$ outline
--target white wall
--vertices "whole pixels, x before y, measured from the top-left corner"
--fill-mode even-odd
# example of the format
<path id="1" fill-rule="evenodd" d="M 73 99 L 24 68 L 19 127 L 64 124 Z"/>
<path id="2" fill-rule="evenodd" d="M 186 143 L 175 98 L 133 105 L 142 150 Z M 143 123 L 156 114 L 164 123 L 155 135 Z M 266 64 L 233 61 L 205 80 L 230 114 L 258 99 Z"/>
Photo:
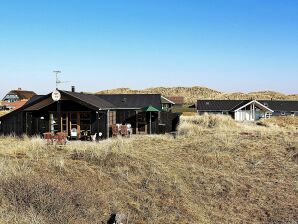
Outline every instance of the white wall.
<path id="1" fill-rule="evenodd" d="M 235 120 L 238 121 L 253 121 L 258 120 L 262 117 L 264 117 L 265 113 L 262 111 L 255 111 L 254 118 L 250 110 L 240 110 L 235 112 Z"/>
<path id="2" fill-rule="evenodd" d="M 240 111 L 236 111 L 235 114 L 235 120 L 238 121 L 250 121 L 254 120 L 252 118 L 251 111 L 247 110 L 238 110 Z"/>

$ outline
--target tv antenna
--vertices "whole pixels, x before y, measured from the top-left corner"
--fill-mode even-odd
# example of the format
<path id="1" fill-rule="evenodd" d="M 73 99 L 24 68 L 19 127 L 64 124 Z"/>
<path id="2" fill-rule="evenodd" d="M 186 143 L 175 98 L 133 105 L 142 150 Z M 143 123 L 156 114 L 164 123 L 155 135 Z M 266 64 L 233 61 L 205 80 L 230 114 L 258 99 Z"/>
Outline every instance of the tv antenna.
<path id="1" fill-rule="evenodd" d="M 58 90 L 58 85 L 63 83 L 67 83 L 70 81 L 60 81 L 58 77 L 58 73 L 59 74 L 62 72 L 59 70 L 54 70 L 53 72 L 55 73 L 56 77 L 56 90 Z"/>

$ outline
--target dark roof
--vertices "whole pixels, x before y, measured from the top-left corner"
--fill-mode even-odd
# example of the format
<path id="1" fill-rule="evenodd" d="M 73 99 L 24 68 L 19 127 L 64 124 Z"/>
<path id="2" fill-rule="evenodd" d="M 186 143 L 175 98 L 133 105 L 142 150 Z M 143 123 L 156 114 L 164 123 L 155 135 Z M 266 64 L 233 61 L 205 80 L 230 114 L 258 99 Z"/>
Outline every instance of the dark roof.
<path id="1" fill-rule="evenodd" d="M 96 96 L 109 102 L 113 104 L 115 106 L 112 108 L 130 109 L 128 108 L 134 109 L 138 108 L 142 108 L 150 105 L 159 109 L 161 109 L 161 95 L 159 94 L 98 94 L 94 96 Z"/>
<path id="2" fill-rule="evenodd" d="M 12 90 L 6 95 L 17 95 L 20 100 L 25 99 L 30 99 L 32 97 L 36 95 L 36 93 L 32 91 L 22 90 Z"/>
<path id="3" fill-rule="evenodd" d="M 172 101 L 176 104 L 184 104 L 184 97 L 180 96 L 172 96 L 167 98 Z"/>
<path id="4" fill-rule="evenodd" d="M 197 103 L 197 110 L 200 111 L 231 111 L 236 109 L 249 102 L 249 100 L 198 100 Z"/>
<path id="5" fill-rule="evenodd" d="M 110 108 L 115 108 L 115 105 L 112 103 L 104 99 L 97 96 L 98 95 L 91 94 L 81 93 L 65 91 L 60 91 L 79 100 L 97 108 L 103 108 L 101 109 Z"/>
<path id="6" fill-rule="evenodd" d="M 259 102 L 263 104 L 268 107 L 274 111 L 287 111 L 291 112 L 298 111 L 298 101 L 294 101 L 278 100 L 260 100 Z"/>
<path id="7" fill-rule="evenodd" d="M 25 107 L 26 106 L 30 106 L 31 105 L 40 99 L 44 98 L 46 96 L 44 95 L 35 95 L 29 99 L 24 106 Z"/>
<path id="8" fill-rule="evenodd" d="M 143 108 L 147 106 L 152 106 L 157 108 L 161 110 L 161 94 L 100 94 L 96 95 L 83 93 L 71 92 L 59 90 L 63 96 L 64 93 L 65 95 L 76 99 L 82 103 L 95 108 L 98 109 L 139 109 Z M 1 119 L 4 117 L 9 116 L 21 110 L 31 109 L 38 104 L 51 97 L 51 93 L 47 95 L 36 95 L 29 99 L 24 106 L 16 110 L 1 117 Z"/>
<path id="9" fill-rule="evenodd" d="M 176 104 L 174 102 L 165 97 L 161 96 L 161 100 L 162 104 Z"/>
<path id="10" fill-rule="evenodd" d="M 197 103 L 197 110 L 200 111 L 233 111 L 251 101 L 249 100 L 198 100 Z M 270 109 L 274 111 L 298 111 L 298 101 L 294 101 L 278 100 L 275 101 L 271 100 L 256 100 L 259 102 Z"/>

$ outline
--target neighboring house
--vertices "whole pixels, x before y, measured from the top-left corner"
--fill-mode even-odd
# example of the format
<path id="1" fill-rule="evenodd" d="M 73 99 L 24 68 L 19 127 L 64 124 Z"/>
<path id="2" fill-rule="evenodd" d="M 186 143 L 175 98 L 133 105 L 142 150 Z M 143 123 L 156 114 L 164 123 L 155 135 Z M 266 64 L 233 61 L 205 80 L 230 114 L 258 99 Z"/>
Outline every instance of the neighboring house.
<path id="1" fill-rule="evenodd" d="M 272 116 L 298 116 L 298 101 L 284 100 L 260 100 L 259 102 L 273 110 Z"/>
<path id="2" fill-rule="evenodd" d="M 174 107 L 182 107 L 184 104 L 184 97 L 180 96 L 171 96 L 173 97 L 168 97 L 168 99 L 174 103 Z"/>
<path id="3" fill-rule="evenodd" d="M 32 97 L 36 95 L 36 93 L 32 91 L 29 91 L 23 90 L 20 88 L 16 89 L 18 90 L 12 90 L 8 93 L 5 96 L 2 100 L 3 101 L 13 103 L 11 102 L 15 102 L 23 100 L 28 100 Z"/>
<path id="4" fill-rule="evenodd" d="M 20 108 L 24 105 L 25 105 L 28 100 L 19 100 L 21 101 L 9 102 L 3 102 L 2 104 L 4 108 L 4 110 L 10 110 L 12 111 Z"/>
<path id="5" fill-rule="evenodd" d="M 6 108 L 2 101 L 0 101 L 0 112 L 2 110 L 6 110 Z"/>
<path id="6" fill-rule="evenodd" d="M 171 111 L 171 110 L 175 104 L 174 102 L 163 96 L 161 96 L 162 109 L 165 111 Z"/>
<path id="7" fill-rule="evenodd" d="M 259 102 L 255 100 L 200 100 L 198 101 L 197 102 L 197 110 L 199 114 L 208 113 L 222 114 L 226 114 L 231 116 L 237 121 L 254 121 L 259 119 L 263 117 L 265 118 L 270 116 L 273 112 L 271 109 L 265 106 Z"/>
<path id="8" fill-rule="evenodd" d="M 284 101 L 280 100 L 276 101 L 270 100 L 265 101 L 263 100 L 257 101 L 259 100 L 198 100 L 196 106 L 197 110 L 199 114 L 208 113 L 222 114 L 226 114 L 231 116 L 237 121 L 254 121 L 258 120 L 262 118 L 269 118 L 272 116 L 284 116 L 288 115 L 297 116 L 298 114 L 298 101 Z"/>
<path id="9" fill-rule="evenodd" d="M 159 94 L 88 94 L 58 90 L 62 98 L 57 102 L 52 100 L 52 93 L 45 95 L 35 95 L 24 105 L 20 108 L 0 118 L 0 134 L 7 135 L 13 133 L 17 135 L 37 135 L 48 132 L 65 132 L 70 138 L 74 131 L 77 133 L 78 138 L 85 133 L 102 134 L 102 138 L 107 138 L 112 136 L 115 125 L 127 124 L 131 125 L 132 134 L 147 134 L 151 133 L 155 134 L 175 131 L 179 118 L 177 114 L 166 112 L 157 112 L 162 110 L 161 97 Z M 145 109 L 149 107 L 157 110 L 150 113 Z"/>

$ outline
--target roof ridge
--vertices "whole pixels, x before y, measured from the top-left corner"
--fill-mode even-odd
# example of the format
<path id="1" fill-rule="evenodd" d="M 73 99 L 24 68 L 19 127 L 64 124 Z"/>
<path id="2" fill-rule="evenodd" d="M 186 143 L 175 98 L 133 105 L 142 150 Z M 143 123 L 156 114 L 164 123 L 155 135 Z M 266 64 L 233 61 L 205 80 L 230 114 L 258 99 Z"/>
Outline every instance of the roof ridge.
<path id="1" fill-rule="evenodd" d="M 88 94 L 75 92 L 60 90 L 58 90 L 65 93 L 77 99 L 81 100 L 83 100 L 78 97 L 74 95 L 82 95 L 95 97 L 100 99 L 104 103 L 113 107 L 114 107 L 116 106 L 112 103 L 106 100 L 101 98 L 94 94 Z M 96 107 L 97 108 L 101 108 L 99 107 L 98 107 L 99 106 L 95 104 L 89 101 L 89 102 L 84 101 L 87 103 L 91 105 L 92 106 Z"/>

